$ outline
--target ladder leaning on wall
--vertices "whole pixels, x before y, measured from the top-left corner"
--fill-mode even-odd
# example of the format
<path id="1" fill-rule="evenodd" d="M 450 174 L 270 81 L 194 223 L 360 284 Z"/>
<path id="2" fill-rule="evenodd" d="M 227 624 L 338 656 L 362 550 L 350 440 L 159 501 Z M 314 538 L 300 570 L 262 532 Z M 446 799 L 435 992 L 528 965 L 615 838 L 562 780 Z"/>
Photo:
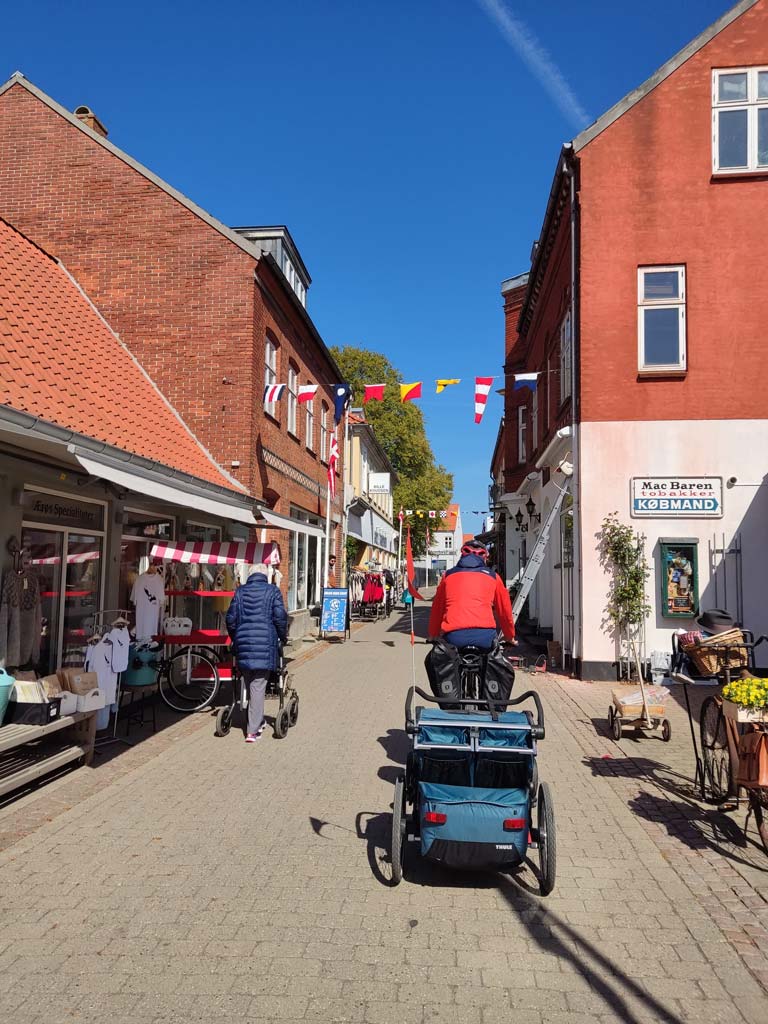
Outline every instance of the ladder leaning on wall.
<path id="1" fill-rule="evenodd" d="M 517 619 L 543 563 L 553 526 L 558 519 L 561 507 L 565 497 L 569 493 L 566 488 L 560 488 L 559 493 L 546 520 L 523 572 L 520 588 L 513 601 L 513 618 Z"/>

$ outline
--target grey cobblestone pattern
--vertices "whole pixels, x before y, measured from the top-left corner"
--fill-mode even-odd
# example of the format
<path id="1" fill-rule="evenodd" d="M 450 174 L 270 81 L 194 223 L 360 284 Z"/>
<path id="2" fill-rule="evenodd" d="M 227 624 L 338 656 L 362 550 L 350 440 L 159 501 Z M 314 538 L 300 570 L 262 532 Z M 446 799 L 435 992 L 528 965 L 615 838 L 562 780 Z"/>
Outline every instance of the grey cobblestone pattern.
<path id="1" fill-rule="evenodd" d="M 549 899 L 539 899 L 530 869 L 512 877 L 451 874 L 419 863 L 398 889 L 387 885 L 392 782 L 403 761 L 402 706 L 412 670 L 406 623 L 394 619 L 368 627 L 296 670 L 302 703 L 299 724 L 283 742 L 266 737 L 252 747 L 235 734 L 216 740 L 210 719 L 129 772 L 105 780 L 103 788 L 66 808 L 0 853 L 0 1020 L 21 1024 L 70 1022 L 219 1022 L 229 1020 L 340 1022 L 367 1024 L 474 1024 L 687 1021 L 766 1023 L 768 998 L 743 937 L 761 926 L 766 873 L 758 861 L 736 866 L 727 835 L 711 828 L 703 842 L 690 841 L 698 816 L 675 817 L 664 808 L 681 799 L 662 785 L 654 761 L 691 775 L 681 712 L 674 712 L 672 744 L 627 738 L 618 746 L 602 732 L 609 688 L 532 676 L 546 701 L 548 737 L 540 746 L 541 777 L 553 783 L 558 823 L 558 887 Z M 80 773 L 57 785 L 57 799 L 65 802 Z M 424 646 L 418 645 L 416 670 L 422 682 Z"/>

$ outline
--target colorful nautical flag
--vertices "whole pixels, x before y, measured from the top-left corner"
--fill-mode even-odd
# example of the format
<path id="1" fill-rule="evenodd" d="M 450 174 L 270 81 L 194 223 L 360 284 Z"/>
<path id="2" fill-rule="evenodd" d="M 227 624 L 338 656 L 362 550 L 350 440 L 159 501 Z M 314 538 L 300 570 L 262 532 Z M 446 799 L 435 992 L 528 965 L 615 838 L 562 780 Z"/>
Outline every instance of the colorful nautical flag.
<path id="1" fill-rule="evenodd" d="M 494 378 L 492 377 L 475 377 L 475 423 L 479 424 L 483 417 L 488 397 Z"/>
<path id="2" fill-rule="evenodd" d="M 363 404 L 371 400 L 382 401 L 386 384 L 374 384 L 372 385 L 365 385 L 365 390 L 363 400 Z"/>
<path id="3" fill-rule="evenodd" d="M 530 390 L 535 391 L 537 387 L 537 379 L 540 373 L 536 372 L 537 373 L 514 374 L 514 379 L 513 390 L 520 390 L 524 388 L 530 388 Z"/>
<path id="4" fill-rule="evenodd" d="M 451 379 L 440 379 L 436 380 L 436 393 L 438 394 L 442 392 L 445 388 L 452 385 L 456 385 L 460 383 L 460 379 L 453 378 Z"/>
<path id="5" fill-rule="evenodd" d="M 335 433 L 331 437 L 328 468 L 328 485 L 331 498 L 335 498 L 336 490 L 336 472 L 339 455 L 339 448 Z"/>
<path id="6" fill-rule="evenodd" d="M 298 403 L 305 403 L 313 400 L 318 390 L 318 385 L 314 384 L 305 385 L 299 386 L 298 393 Z"/>
<path id="7" fill-rule="evenodd" d="M 434 510 L 430 510 L 428 513 L 429 518 L 433 519 L 438 517 L 437 516 L 437 512 Z"/>
<path id="8" fill-rule="evenodd" d="M 400 384 L 401 403 L 423 397 L 422 396 L 422 382 L 413 382 L 415 383 Z"/>
<path id="9" fill-rule="evenodd" d="M 334 384 L 334 425 L 338 426 L 345 412 L 351 401 L 352 395 L 351 386 L 346 383 Z"/>
<path id="10" fill-rule="evenodd" d="M 264 391 L 264 404 L 270 404 L 280 400 L 286 387 L 285 383 L 275 385 L 266 385 Z"/>

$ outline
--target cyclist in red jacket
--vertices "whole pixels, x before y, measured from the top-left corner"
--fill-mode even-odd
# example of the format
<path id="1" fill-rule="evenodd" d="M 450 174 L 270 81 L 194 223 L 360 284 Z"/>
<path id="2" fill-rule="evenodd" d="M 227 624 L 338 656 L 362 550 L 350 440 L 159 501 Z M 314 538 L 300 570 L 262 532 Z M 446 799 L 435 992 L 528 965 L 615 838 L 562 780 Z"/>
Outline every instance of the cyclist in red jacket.
<path id="1" fill-rule="evenodd" d="M 461 558 L 454 568 L 446 572 L 437 589 L 432 606 L 429 624 L 429 637 L 434 638 L 441 636 L 456 647 L 475 646 L 486 649 L 492 648 L 499 627 L 507 640 L 514 641 L 515 633 L 510 597 L 502 579 L 487 566 L 488 552 L 486 547 L 478 542 L 470 541 L 461 547 Z"/>

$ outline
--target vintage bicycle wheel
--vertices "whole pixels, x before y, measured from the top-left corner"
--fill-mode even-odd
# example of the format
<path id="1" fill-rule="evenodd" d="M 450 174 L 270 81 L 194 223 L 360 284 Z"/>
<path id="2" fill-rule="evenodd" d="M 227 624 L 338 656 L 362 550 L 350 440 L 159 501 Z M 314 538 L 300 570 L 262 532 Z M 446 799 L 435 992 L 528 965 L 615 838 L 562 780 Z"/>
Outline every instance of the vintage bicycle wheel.
<path id="1" fill-rule="evenodd" d="M 211 704 L 218 690 L 219 678 L 216 666 L 209 658 L 195 650 L 185 648 L 178 652 L 171 658 L 166 670 L 160 674 L 159 685 L 160 695 L 166 704 L 174 710 L 184 713 L 202 710 Z"/>
<path id="2" fill-rule="evenodd" d="M 725 720 L 720 702 L 713 696 L 709 696 L 703 702 L 700 714 L 700 734 L 705 783 L 709 798 L 715 802 L 723 801 L 728 795 L 730 787 L 730 756 L 727 739 Z"/>

